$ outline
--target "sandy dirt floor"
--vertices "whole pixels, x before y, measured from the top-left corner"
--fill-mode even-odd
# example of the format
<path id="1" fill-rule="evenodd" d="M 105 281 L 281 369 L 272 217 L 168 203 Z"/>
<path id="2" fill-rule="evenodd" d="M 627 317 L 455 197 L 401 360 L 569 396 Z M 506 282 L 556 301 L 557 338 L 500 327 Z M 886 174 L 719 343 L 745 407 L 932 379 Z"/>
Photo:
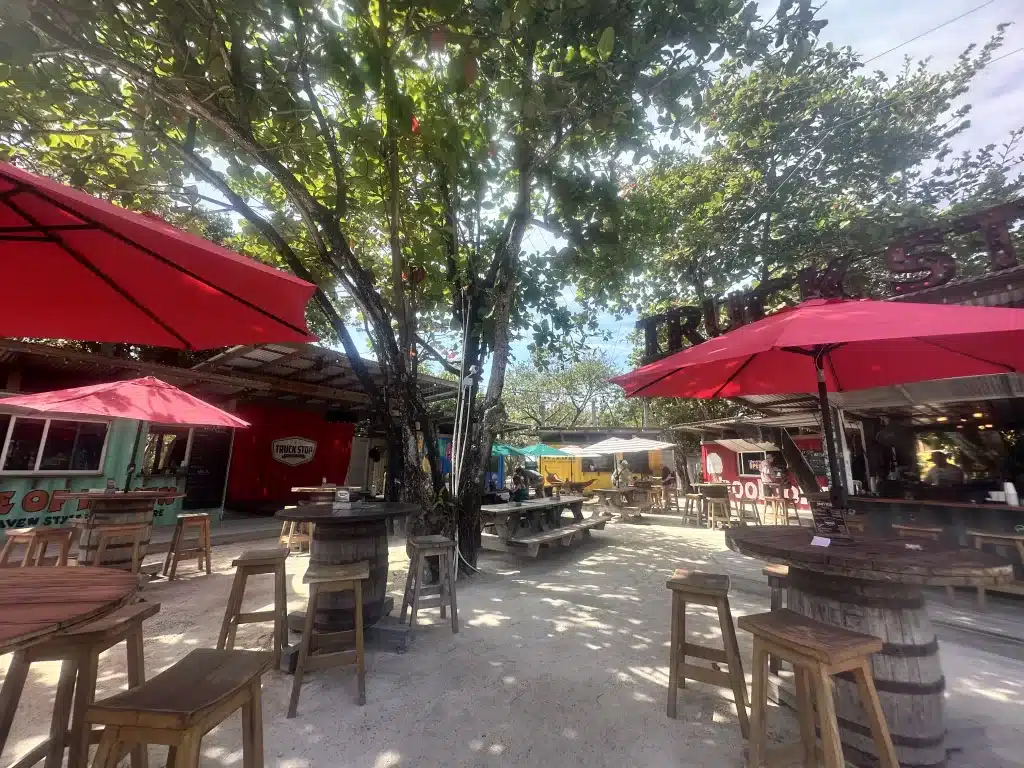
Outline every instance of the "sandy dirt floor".
<path id="1" fill-rule="evenodd" d="M 761 565 L 741 562 L 725 550 L 722 534 L 677 527 L 610 525 L 581 547 L 544 553 L 536 560 L 484 552 L 480 562 L 483 574 L 458 584 L 461 632 L 454 636 L 435 608 L 420 613 L 424 623 L 406 654 L 376 651 L 368 656 L 367 706 L 356 706 L 353 669 L 323 670 L 306 679 L 296 720 L 284 719 L 292 677 L 277 671 L 264 677 L 265 765 L 277 768 L 387 768 L 393 766 L 573 766 L 624 768 L 631 766 L 742 766 L 743 748 L 735 708 L 726 692 L 694 682 L 680 692 L 678 720 L 665 717 L 670 600 L 664 581 L 677 566 L 734 571 L 733 615 L 768 610 L 767 586 L 746 577 Z M 944 640 L 941 650 L 947 678 L 949 720 L 964 748 L 951 755 L 950 766 L 1024 766 L 1024 661 Z M 142 592 L 145 599 L 161 603 L 161 612 L 146 623 L 146 667 L 151 676 L 196 647 L 214 647 L 232 576 L 231 560 L 241 552 L 267 543 L 215 547 L 212 576 L 196 575 L 191 564 L 181 564 L 176 582 L 155 581 Z M 33 665 L 2 763 L 8 765 L 44 737 L 59 669 L 55 662 Z M 203 765 L 241 766 L 241 726 L 237 714 L 209 734 L 203 742 Z M 123 648 L 114 648 L 100 659 L 99 696 L 115 692 L 125 684 Z M 710 645 L 720 636 L 710 609 L 693 607 L 688 616 L 688 630 Z M 306 594 L 301 579 L 308 557 L 292 556 L 288 562 L 290 610 L 304 608 Z M 408 562 L 400 539 L 391 547 L 391 589 L 399 604 Z M 246 611 L 271 607 L 272 579 L 250 578 Z M 770 709 L 773 742 L 795 738 L 795 718 L 787 709 Z M 271 625 L 241 626 L 237 647 L 270 647 Z M 151 766 L 164 766 L 166 749 L 153 746 Z M 739 632 L 741 655 L 750 659 L 750 636 Z"/>

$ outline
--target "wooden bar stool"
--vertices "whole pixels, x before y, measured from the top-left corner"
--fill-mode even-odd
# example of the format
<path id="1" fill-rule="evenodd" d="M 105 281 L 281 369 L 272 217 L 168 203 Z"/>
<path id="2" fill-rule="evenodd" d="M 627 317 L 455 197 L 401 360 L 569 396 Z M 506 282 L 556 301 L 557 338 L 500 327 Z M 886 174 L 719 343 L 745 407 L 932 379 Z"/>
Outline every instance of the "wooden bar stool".
<path id="1" fill-rule="evenodd" d="M 684 502 L 682 510 L 682 519 L 684 524 L 692 523 L 699 527 L 702 523 L 702 519 L 704 506 L 704 497 L 699 493 L 686 493 L 684 496 Z"/>
<path id="2" fill-rule="evenodd" d="M 762 521 L 757 508 L 757 504 L 756 500 L 750 499 L 738 499 L 734 502 L 738 508 L 738 518 L 741 524 L 745 524 L 752 521 L 755 525 L 761 525 Z"/>
<path id="3" fill-rule="evenodd" d="M 832 687 L 832 676 L 851 672 L 856 681 L 882 768 L 899 768 L 871 672 L 870 655 L 882 650 L 882 642 L 879 638 L 811 620 L 791 610 L 781 610 L 741 617 L 738 622 L 740 628 L 752 633 L 754 642 L 752 708 L 748 763 L 750 767 L 789 765 L 802 759 L 805 765 L 815 765 L 820 753 L 825 768 L 845 768 Z M 801 739 L 799 743 L 768 750 L 767 743 L 768 654 L 776 655 L 794 666 Z M 824 747 L 819 752 L 815 735 L 815 709 Z"/>
<path id="4" fill-rule="evenodd" d="M 304 544 L 307 552 L 310 552 L 314 524 L 306 522 L 286 521 L 282 524 L 281 532 L 279 536 L 279 544 L 283 545 L 291 552 L 302 553 Z"/>
<path id="5" fill-rule="evenodd" d="M 85 565 L 97 566 L 103 564 L 103 556 L 108 544 L 124 539 L 131 538 L 132 554 L 132 563 L 131 572 L 138 573 L 141 562 L 141 546 L 143 539 L 147 539 L 151 523 L 125 523 L 121 524 L 104 524 L 96 525 L 90 529 L 90 536 L 96 537 L 96 549 L 91 562 Z"/>
<path id="6" fill-rule="evenodd" d="M 415 627 L 417 614 L 421 607 L 431 607 L 436 604 L 440 606 L 440 617 L 445 620 L 447 607 L 451 609 L 451 626 L 453 634 L 459 632 L 456 595 L 453 578 L 455 550 L 455 542 L 443 536 L 432 535 L 409 538 L 408 544 L 413 550 L 405 588 L 399 621 L 404 623 L 407 611 L 411 608 L 410 627 Z M 438 556 L 439 572 L 439 584 L 424 586 L 421 584 L 423 571 L 426 561 L 426 557 Z M 427 606 L 420 603 L 424 599 L 429 600 L 431 605 Z"/>
<path id="7" fill-rule="evenodd" d="M 1020 562 L 1024 565 L 1024 534 L 977 530 L 968 529 L 967 535 L 970 539 L 974 548 L 981 551 L 986 543 L 998 547 L 1006 546 L 1015 550 Z M 988 591 L 1009 594 L 1024 595 L 1024 582 L 1015 581 L 988 587 Z M 977 607 L 981 610 L 986 609 L 986 586 L 977 586 Z M 947 594 L 951 596 L 953 592 L 952 587 L 947 587 Z"/>
<path id="8" fill-rule="evenodd" d="M 304 575 L 303 582 L 309 585 L 309 599 L 287 715 L 289 719 L 295 717 L 304 675 L 308 672 L 328 667 L 356 665 L 357 669 L 357 700 L 359 705 L 366 705 L 362 590 L 361 581 L 369 578 L 369 562 L 362 561 L 344 565 L 313 565 Z M 318 595 L 342 591 L 352 591 L 355 595 L 353 612 L 354 630 L 331 632 L 313 631 Z M 321 650 L 320 645 L 334 647 L 354 641 L 354 649 L 336 650 Z"/>
<path id="9" fill-rule="evenodd" d="M 160 744 L 169 746 L 167 765 L 176 768 L 199 768 L 201 740 L 205 734 L 240 709 L 242 717 L 242 765 L 246 768 L 263 768 L 263 729 L 261 677 L 272 664 L 271 654 L 264 652 L 197 649 L 141 686 L 94 703 L 85 714 L 88 723 L 104 726 L 92 768 L 115 768 L 126 750 L 145 750 L 148 744 Z"/>
<path id="10" fill-rule="evenodd" d="M 56 544 L 58 548 L 58 555 L 55 565 L 60 566 L 66 566 L 76 530 L 70 527 L 62 528 L 41 527 L 37 528 L 9 529 L 6 533 L 6 541 L 0 556 L 0 566 L 7 565 L 11 552 L 16 544 L 23 544 L 27 547 L 20 567 L 32 565 L 38 567 L 45 564 L 44 559 L 49 544 Z"/>
<path id="11" fill-rule="evenodd" d="M 174 580 L 179 560 L 190 555 L 196 555 L 197 567 L 200 573 L 204 568 L 205 559 L 205 571 L 208 576 L 211 572 L 211 536 L 210 517 L 208 513 L 183 513 L 178 515 L 172 537 L 171 543 L 165 561 L 162 572 L 170 580 Z M 193 528 L 196 532 L 196 538 L 193 543 L 186 545 L 186 537 Z"/>
<path id="12" fill-rule="evenodd" d="M 274 636 L 273 659 L 275 668 L 279 667 L 282 649 L 287 647 L 287 597 L 285 577 L 285 562 L 288 556 L 288 550 L 281 548 L 245 551 L 231 563 L 236 568 L 217 644 L 217 650 L 234 649 L 237 627 L 242 624 L 266 622 L 274 622 Z M 274 608 L 270 610 L 254 612 L 242 612 L 242 608 L 247 580 L 251 575 L 274 574 L 275 586 Z"/>
<path id="13" fill-rule="evenodd" d="M 706 573 L 687 569 L 677 569 L 665 585 L 672 591 L 672 609 L 667 716 L 676 719 L 678 688 L 684 688 L 687 678 L 732 690 L 744 739 L 749 737 L 746 685 L 728 598 L 730 580 L 727 575 Z M 685 623 L 687 602 L 717 608 L 724 649 L 712 648 L 686 642 Z M 689 664 L 685 661 L 687 656 L 703 659 L 713 663 L 728 665 L 728 671 Z"/>
<path id="14" fill-rule="evenodd" d="M 770 589 L 770 609 L 774 611 L 782 609 L 785 605 L 788 582 L 789 567 L 782 565 L 769 565 L 762 570 L 763 575 L 767 577 Z M 780 670 L 780 661 L 775 655 L 769 655 L 769 669 L 772 674 L 778 674 Z"/>
<path id="15" fill-rule="evenodd" d="M 10 768 L 27 768 L 44 759 L 46 768 L 60 768 L 67 748 L 69 768 L 85 768 L 92 734 L 85 719 L 87 709 L 95 699 L 99 654 L 123 641 L 127 648 L 127 678 L 129 690 L 145 682 L 143 622 L 160 611 L 160 604 L 140 602 L 121 608 L 102 618 L 72 630 L 60 633 L 40 643 L 15 653 L 0 696 L 0 725 L 10 726 L 31 663 L 46 661 L 62 661 L 61 671 L 54 699 L 49 737 L 13 764 Z M 131 768 L 147 768 L 148 762 L 145 749 L 132 750 Z"/>

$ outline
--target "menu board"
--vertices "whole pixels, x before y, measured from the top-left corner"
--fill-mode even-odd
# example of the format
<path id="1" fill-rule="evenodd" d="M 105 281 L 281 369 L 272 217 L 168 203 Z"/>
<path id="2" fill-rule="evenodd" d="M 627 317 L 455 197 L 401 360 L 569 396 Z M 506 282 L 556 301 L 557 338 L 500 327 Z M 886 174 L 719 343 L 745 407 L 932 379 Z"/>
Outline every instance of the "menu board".
<path id="1" fill-rule="evenodd" d="M 826 451 L 804 450 L 802 453 L 809 466 L 816 476 L 822 476 L 830 478 L 830 473 L 828 457 Z"/>
<path id="2" fill-rule="evenodd" d="M 223 499 L 232 439 L 231 429 L 222 427 L 195 428 L 187 470 L 185 488 L 185 496 L 182 506 L 183 510 L 206 509 L 219 507 Z"/>
<path id="3" fill-rule="evenodd" d="M 834 541 L 851 540 L 843 510 L 835 507 L 831 500 L 808 500 L 812 512 L 815 530 L 818 535 L 827 537 Z"/>

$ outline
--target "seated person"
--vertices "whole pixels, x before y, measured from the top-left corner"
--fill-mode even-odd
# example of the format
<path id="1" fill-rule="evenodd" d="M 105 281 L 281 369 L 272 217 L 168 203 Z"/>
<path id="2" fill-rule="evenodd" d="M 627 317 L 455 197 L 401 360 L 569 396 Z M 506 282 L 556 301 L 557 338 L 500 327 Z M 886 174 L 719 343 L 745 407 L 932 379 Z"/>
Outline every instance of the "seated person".
<path id="1" fill-rule="evenodd" d="M 931 455 L 931 460 L 934 465 L 927 473 L 925 477 L 925 482 L 932 485 L 943 486 L 959 485 L 965 483 L 965 475 L 962 469 L 948 462 L 947 455 L 942 451 L 934 451 Z"/>
<path id="2" fill-rule="evenodd" d="M 661 479 L 662 487 L 674 488 L 676 484 L 676 479 L 675 475 L 668 466 L 662 466 Z"/>
<path id="3" fill-rule="evenodd" d="M 529 495 L 529 490 L 526 477 L 522 468 L 517 468 L 513 473 L 511 483 L 511 501 L 524 501 L 528 499 Z"/>

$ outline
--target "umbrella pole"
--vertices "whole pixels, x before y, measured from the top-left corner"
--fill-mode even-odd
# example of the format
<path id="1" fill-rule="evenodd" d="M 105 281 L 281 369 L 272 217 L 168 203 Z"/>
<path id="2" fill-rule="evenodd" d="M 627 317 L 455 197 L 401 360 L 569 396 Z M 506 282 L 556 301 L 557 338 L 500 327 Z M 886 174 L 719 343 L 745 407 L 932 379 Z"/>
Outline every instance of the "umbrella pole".
<path id="1" fill-rule="evenodd" d="M 825 376 L 820 355 L 815 355 L 814 359 L 817 376 L 818 398 L 822 421 L 823 433 L 823 439 L 829 463 L 830 476 L 830 494 L 833 503 L 840 508 L 845 507 L 845 496 L 840 474 L 838 458 L 835 447 L 836 443 L 827 392 Z"/>
<path id="2" fill-rule="evenodd" d="M 146 422 L 140 419 L 138 426 L 128 467 L 125 481 L 124 490 L 126 492 L 130 491 L 130 487 L 136 468 L 136 458 L 140 445 L 142 433 Z"/>

